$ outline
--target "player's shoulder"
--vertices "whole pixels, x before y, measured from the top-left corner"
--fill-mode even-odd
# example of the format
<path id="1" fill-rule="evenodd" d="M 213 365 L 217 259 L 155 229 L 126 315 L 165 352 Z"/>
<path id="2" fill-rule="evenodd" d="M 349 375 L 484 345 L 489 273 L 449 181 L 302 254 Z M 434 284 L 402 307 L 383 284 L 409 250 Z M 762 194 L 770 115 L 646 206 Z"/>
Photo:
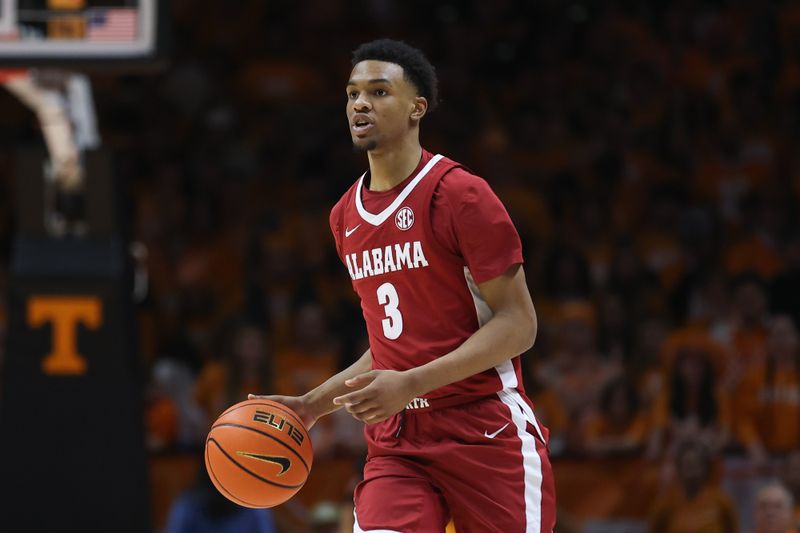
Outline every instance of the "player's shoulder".
<path id="1" fill-rule="evenodd" d="M 466 199 L 465 195 L 474 196 L 491 190 L 489 183 L 482 177 L 465 165 L 449 158 L 445 158 L 449 166 L 443 174 L 437 187 L 439 194 L 444 195 L 453 200 Z"/>

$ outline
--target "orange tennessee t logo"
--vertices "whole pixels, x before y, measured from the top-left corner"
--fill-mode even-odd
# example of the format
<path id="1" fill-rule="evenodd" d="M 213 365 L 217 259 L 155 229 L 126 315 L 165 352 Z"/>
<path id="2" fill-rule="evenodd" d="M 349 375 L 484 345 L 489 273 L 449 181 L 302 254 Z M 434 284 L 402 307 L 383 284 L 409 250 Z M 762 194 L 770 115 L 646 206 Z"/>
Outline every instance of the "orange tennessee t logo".
<path id="1" fill-rule="evenodd" d="M 52 322 L 53 337 L 52 350 L 42 361 L 42 369 L 44 373 L 54 375 L 72 375 L 85 373 L 87 365 L 85 358 L 78 353 L 76 333 L 78 322 L 91 329 L 98 329 L 102 323 L 102 303 L 98 297 L 59 296 L 35 296 L 28 299 L 27 312 L 27 320 L 29 327 L 35 328 L 40 327 L 47 322 Z"/>

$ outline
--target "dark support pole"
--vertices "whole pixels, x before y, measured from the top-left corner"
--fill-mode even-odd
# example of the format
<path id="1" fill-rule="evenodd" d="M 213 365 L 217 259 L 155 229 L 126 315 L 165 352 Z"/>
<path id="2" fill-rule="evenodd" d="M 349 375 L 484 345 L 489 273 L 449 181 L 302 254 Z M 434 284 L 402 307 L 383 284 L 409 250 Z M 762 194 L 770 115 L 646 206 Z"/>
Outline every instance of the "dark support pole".
<path id="1" fill-rule="evenodd" d="M 42 153 L 24 155 L 18 168 L 16 229 L 12 261 L 12 280 L 9 298 L 9 331 L 7 353 L 0 376 L 0 475 L 7 493 L 0 508 L 1 530 L 41 532 L 147 532 L 150 527 L 142 412 L 143 392 L 142 368 L 137 354 L 128 244 L 121 230 L 119 203 L 121 189 L 115 181 L 107 154 L 87 153 L 85 206 L 86 232 L 83 236 L 49 237 L 44 227 Z"/>

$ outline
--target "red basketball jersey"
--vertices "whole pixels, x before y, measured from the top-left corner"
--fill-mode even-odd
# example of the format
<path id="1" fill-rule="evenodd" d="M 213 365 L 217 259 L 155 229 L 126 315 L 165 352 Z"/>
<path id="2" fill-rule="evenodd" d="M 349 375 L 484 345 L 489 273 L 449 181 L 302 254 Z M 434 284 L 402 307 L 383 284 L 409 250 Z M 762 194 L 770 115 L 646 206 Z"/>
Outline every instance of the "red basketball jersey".
<path id="1" fill-rule="evenodd" d="M 354 289 L 359 294 L 368 332 L 374 368 L 400 370 L 421 366 L 456 349 L 492 316 L 492 311 L 481 296 L 475 279 L 486 282 L 486 271 L 476 258 L 470 266 L 467 259 L 481 255 L 465 249 L 461 245 L 480 249 L 486 242 L 508 242 L 515 248 L 500 273 L 515 263 L 522 263 L 518 236 L 504 208 L 485 182 L 467 172 L 457 163 L 445 157 L 424 152 L 420 169 L 390 192 L 392 202 L 379 212 L 370 212 L 364 207 L 363 196 L 370 193 L 364 184 L 366 173 L 348 190 L 332 210 L 330 220 L 339 255 L 351 278 Z M 433 197 L 446 174 L 448 180 L 472 180 L 483 185 L 472 201 L 489 202 L 490 219 L 503 219 L 499 225 L 494 220 L 465 220 L 468 235 L 449 246 L 444 245 L 432 225 Z M 425 398 L 415 400 L 408 408 L 425 408 L 461 396 L 486 396 L 506 388 L 523 389 L 518 356 L 492 369 L 428 393 Z M 452 207 L 452 217 L 475 217 L 480 211 L 461 210 L 457 205 Z M 492 233 L 502 226 L 504 234 Z M 470 268 L 482 274 L 474 276 Z M 439 214 L 439 219 L 451 219 Z"/>

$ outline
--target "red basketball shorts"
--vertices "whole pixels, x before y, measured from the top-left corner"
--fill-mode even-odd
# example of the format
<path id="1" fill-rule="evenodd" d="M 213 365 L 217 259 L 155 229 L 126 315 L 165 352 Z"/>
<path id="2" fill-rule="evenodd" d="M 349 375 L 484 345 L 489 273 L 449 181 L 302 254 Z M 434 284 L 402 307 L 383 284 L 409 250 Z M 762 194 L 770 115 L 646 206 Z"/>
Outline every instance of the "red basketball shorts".
<path id="1" fill-rule="evenodd" d="M 546 448 L 546 429 L 540 427 L 526 398 L 514 389 L 507 389 L 494 396 L 455 406 L 416 411 L 409 409 L 379 424 L 367 426 L 368 455 L 363 480 L 355 490 L 355 533 L 441 533 L 452 517 L 457 533 L 550 533 L 555 525 L 555 495 L 554 480 Z"/>

